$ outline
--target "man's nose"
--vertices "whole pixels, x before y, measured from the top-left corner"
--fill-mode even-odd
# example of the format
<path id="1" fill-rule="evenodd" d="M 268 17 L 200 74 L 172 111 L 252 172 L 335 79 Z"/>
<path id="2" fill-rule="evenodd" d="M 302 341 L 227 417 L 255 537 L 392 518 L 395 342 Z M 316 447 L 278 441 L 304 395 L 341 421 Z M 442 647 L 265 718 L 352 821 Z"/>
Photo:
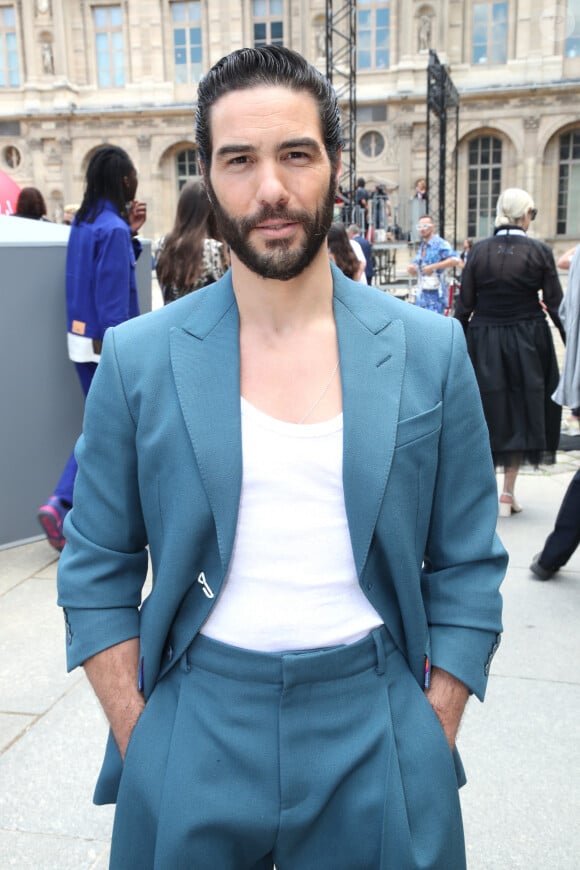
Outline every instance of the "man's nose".
<path id="1" fill-rule="evenodd" d="M 256 198 L 261 205 L 265 204 L 276 205 L 282 202 L 287 202 L 289 198 L 289 194 L 286 187 L 282 168 L 278 163 L 268 161 L 261 166 L 258 177 L 258 183 L 256 193 Z"/>

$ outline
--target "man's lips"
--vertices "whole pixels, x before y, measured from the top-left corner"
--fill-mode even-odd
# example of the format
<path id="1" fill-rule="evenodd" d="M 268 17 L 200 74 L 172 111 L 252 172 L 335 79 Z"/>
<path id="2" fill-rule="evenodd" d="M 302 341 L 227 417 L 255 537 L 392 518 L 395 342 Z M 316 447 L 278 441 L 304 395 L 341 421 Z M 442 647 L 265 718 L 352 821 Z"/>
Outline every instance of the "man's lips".
<path id="1" fill-rule="evenodd" d="M 264 221 L 253 228 L 265 236 L 282 236 L 291 234 L 298 225 L 297 221 L 281 220 Z"/>

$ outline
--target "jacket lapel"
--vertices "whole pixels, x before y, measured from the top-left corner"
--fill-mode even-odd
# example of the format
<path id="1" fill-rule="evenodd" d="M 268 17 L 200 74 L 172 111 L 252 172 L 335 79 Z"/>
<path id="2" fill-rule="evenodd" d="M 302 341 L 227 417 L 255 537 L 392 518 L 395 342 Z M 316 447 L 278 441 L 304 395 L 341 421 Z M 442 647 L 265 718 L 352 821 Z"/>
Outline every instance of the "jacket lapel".
<path id="1" fill-rule="evenodd" d="M 176 387 L 181 409 L 215 520 L 219 550 L 224 572 L 229 564 L 236 530 L 242 475 L 239 340 L 239 318 L 229 272 L 206 292 L 193 293 L 192 311 L 183 326 L 172 330 L 170 338 L 171 357 Z"/>
<path id="2" fill-rule="evenodd" d="M 381 299 L 354 287 L 333 266 L 334 288 L 334 309 L 338 337 L 344 409 L 343 472 L 345 503 L 357 573 L 362 576 L 388 477 L 395 444 L 405 357 L 405 337 L 402 322 L 386 311 Z M 239 347 L 239 317 L 230 277 L 229 272 L 206 293 L 199 291 L 193 296 L 191 312 L 183 326 L 172 330 L 170 342 L 175 383 L 181 408 L 215 520 L 221 561 L 225 572 L 229 563 L 236 531 L 242 476 Z"/>
<path id="3" fill-rule="evenodd" d="M 403 323 L 386 310 L 382 298 L 362 291 L 348 283 L 333 269 L 335 284 L 334 308 L 338 335 L 344 411 L 343 458 L 343 476 L 345 503 L 356 567 L 360 578 L 362 575 L 388 478 L 395 445 L 405 358 L 405 336 Z"/>

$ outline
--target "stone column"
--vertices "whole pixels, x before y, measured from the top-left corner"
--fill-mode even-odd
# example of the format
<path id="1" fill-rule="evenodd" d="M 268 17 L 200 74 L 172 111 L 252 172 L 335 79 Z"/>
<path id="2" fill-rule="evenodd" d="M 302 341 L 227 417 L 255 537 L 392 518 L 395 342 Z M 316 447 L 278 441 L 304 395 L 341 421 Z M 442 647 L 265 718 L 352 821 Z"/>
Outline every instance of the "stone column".
<path id="1" fill-rule="evenodd" d="M 397 155 L 399 168 L 398 189 L 399 198 L 398 215 L 398 222 L 404 233 L 411 230 L 410 222 L 411 218 L 410 202 L 413 180 L 411 176 L 412 168 L 411 164 L 412 152 L 413 123 L 409 121 L 396 123 L 394 127 L 396 135 L 394 150 Z"/>
<path id="2" fill-rule="evenodd" d="M 523 180 L 522 187 L 533 195 L 538 196 L 540 179 L 537 175 L 537 168 L 541 171 L 541 167 L 536 165 L 536 158 L 540 120 L 539 116 L 535 115 L 531 115 L 523 118 L 524 130 L 524 148 L 523 171 Z"/>

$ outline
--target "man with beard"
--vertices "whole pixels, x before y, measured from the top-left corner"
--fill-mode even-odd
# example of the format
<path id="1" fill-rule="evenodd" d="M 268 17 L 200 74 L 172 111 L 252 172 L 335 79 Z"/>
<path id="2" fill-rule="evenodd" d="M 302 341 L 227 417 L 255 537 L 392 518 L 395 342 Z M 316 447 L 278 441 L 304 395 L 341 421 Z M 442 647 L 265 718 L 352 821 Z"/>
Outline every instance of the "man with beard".
<path id="1" fill-rule="evenodd" d="M 117 803 L 110 867 L 222 870 L 326 870 L 427 867 L 454 870 L 466 866 L 457 786 L 465 780 L 454 740 L 469 693 L 482 697 L 501 626 L 500 585 L 507 557 L 495 535 L 497 494 L 484 419 L 460 328 L 346 279 L 329 262 L 325 245 L 340 168 L 341 137 L 337 100 L 327 81 L 300 56 L 280 46 L 238 50 L 216 64 L 200 84 L 197 109 L 197 140 L 203 175 L 224 239 L 231 248 L 231 271 L 218 282 L 107 334 L 77 451 L 80 471 L 59 572 L 59 601 L 66 611 L 68 667 L 83 665 L 111 723 L 111 736 L 94 800 Z M 153 589 L 140 605 L 150 551 Z"/>

